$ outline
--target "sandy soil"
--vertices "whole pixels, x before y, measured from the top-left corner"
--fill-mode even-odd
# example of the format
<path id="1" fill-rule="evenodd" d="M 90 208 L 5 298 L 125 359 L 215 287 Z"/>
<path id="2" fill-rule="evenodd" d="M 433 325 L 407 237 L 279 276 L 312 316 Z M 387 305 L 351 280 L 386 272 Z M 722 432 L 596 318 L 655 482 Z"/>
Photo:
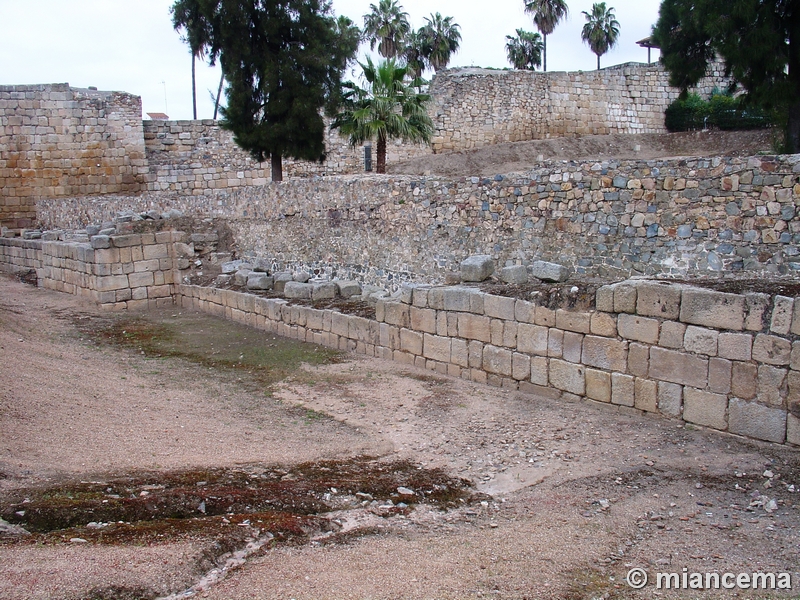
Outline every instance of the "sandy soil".
<path id="1" fill-rule="evenodd" d="M 466 176 L 492 176 L 499 173 L 527 172 L 544 161 L 596 161 L 616 159 L 632 159 L 647 160 L 659 158 L 696 156 L 751 156 L 761 152 L 772 152 L 774 134 L 769 130 L 741 131 L 708 131 L 665 134 L 611 135 L 574 137 L 499 144 L 473 150 L 446 153 L 418 158 L 400 163 L 387 165 L 387 173 L 418 175 L 437 175 L 453 177 Z"/>
<path id="2" fill-rule="evenodd" d="M 508 392 L 373 359 L 350 357 L 342 363 L 305 368 L 282 382 L 271 399 L 228 374 L 177 359 L 153 361 L 133 351 L 91 344 L 75 326 L 76 319 L 93 317 L 94 309 L 70 296 L 44 291 L 1 277 L 0 294 L 0 503 L 20 490 L 61 481 L 104 478 L 143 469 L 159 472 L 180 468 L 264 464 L 291 465 L 301 461 L 366 454 L 410 460 L 422 467 L 441 467 L 451 475 L 471 479 L 479 497 L 447 512 L 424 506 L 395 517 L 359 508 L 336 515 L 351 534 L 261 550 L 197 596 L 216 599 L 467 598 L 652 598 L 656 590 L 633 591 L 623 581 L 630 567 L 673 572 L 790 572 L 796 596 L 800 587 L 800 464 L 797 451 L 681 426 L 680 422 L 583 402 L 572 403 Z M 152 598 L 186 590 L 204 576 L 217 556 L 209 540 L 198 537 L 115 545 L 57 541 L 38 545 L 7 538 L 0 543 L 0 598 Z M 327 417 L 297 422 L 297 405 Z M 666 597 L 697 597 L 703 594 L 667 592 Z"/>

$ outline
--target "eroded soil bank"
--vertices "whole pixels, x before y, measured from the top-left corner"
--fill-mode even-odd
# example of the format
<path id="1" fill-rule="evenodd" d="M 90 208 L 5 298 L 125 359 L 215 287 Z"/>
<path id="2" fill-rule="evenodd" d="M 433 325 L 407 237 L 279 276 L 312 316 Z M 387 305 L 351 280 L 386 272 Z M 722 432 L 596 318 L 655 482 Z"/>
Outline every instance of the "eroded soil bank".
<path id="1" fill-rule="evenodd" d="M 789 572 L 794 592 L 735 592 L 750 597 L 796 596 L 800 590 L 800 460 L 794 451 L 684 427 L 676 421 L 508 392 L 372 359 L 341 355 L 179 310 L 141 316 L 102 314 L 71 296 L 42 291 L 8 278 L 0 280 L 0 512 L 9 525 L 0 542 L 0 598 L 153 598 L 190 593 L 206 598 L 651 598 L 658 589 L 631 590 L 623 581 L 631 567 L 674 572 Z M 696 598 L 709 592 L 662 590 L 664 597 Z"/>

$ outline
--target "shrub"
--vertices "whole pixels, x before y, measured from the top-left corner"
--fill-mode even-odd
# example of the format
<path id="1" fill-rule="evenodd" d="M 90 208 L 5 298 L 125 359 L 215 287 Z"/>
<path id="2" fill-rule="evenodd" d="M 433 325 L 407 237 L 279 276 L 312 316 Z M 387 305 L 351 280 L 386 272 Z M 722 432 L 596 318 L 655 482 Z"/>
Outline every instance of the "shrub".
<path id="1" fill-rule="evenodd" d="M 770 127 L 772 123 L 770 116 L 758 107 L 745 105 L 742 98 L 735 98 L 729 93 L 720 93 L 715 90 L 710 99 L 706 102 L 696 93 L 690 94 L 686 98 L 676 100 L 665 110 L 665 125 L 669 132 L 700 130 L 710 128 L 716 128 L 724 130 L 744 130 Z"/>

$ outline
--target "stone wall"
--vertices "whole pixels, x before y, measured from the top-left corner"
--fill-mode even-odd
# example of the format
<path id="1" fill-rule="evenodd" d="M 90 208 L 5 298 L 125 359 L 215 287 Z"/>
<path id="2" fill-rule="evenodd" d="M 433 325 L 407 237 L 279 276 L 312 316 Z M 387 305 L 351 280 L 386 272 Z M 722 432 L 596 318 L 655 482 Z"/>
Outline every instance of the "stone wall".
<path id="1" fill-rule="evenodd" d="M 172 305 L 176 281 L 180 280 L 180 271 L 188 267 L 188 260 L 182 257 L 188 250 L 181 232 L 166 232 L 92 237 L 91 243 L 54 241 L 24 240 L 13 238 L 0 238 L 0 271 L 15 272 L 35 269 L 40 285 L 45 288 L 86 297 L 98 303 L 102 308 L 115 310 L 151 308 Z"/>
<path id="2" fill-rule="evenodd" d="M 434 152 L 470 149 L 494 144 L 556 137 L 585 135 L 655 133 L 665 132 L 664 113 L 668 105 L 679 96 L 679 90 L 669 86 L 667 73 L 660 64 L 648 65 L 632 63 L 589 72 L 541 72 L 466 68 L 452 69 L 436 75 L 431 84 L 432 105 L 429 110 L 436 129 L 432 147 Z M 712 64 L 707 77 L 700 81 L 695 90 L 707 98 L 715 88 L 724 89 L 729 82 L 721 64 Z"/>
<path id="3" fill-rule="evenodd" d="M 79 195 L 138 192 L 146 170 L 145 150 L 141 134 L 141 102 L 139 97 L 117 92 L 103 92 L 71 88 L 66 84 L 0 87 L 0 225 L 14 228 L 30 226 L 36 218 L 35 199 L 42 197 L 61 197 Z"/>
<path id="4" fill-rule="evenodd" d="M 552 397 L 581 398 L 626 410 L 663 414 L 696 425 L 772 442 L 800 444 L 800 299 L 758 294 L 736 295 L 649 281 L 628 281 L 598 290 L 596 311 L 549 310 L 526 301 L 484 294 L 473 288 L 416 286 L 405 287 L 393 300 L 378 300 L 376 320 L 306 307 L 229 290 L 183 285 L 177 289 L 182 306 L 239 321 L 283 336 L 407 364 L 482 383 Z"/>
<path id="5" fill-rule="evenodd" d="M 499 266 L 548 260 L 569 266 L 575 273 L 621 278 L 634 274 L 710 275 L 742 272 L 784 274 L 800 271 L 800 155 L 776 157 L 570 163 L 551 163 L 524 174 L 460 179 L 360 176 L 299 180 L 231 190 L 215 190 L 213 195 L 199 197 L 154 193 L 138 195 L 56 199 L 39 202 L 38 211 L 44 226 L 77 228 L 110 220 L 121 210 L 164 212 L 173 207 L 199 217 L 222 217 L 229 222 L 241 254 L 271 259 L 278 268 L 304 268 L 395 288 L 401 281 L 442 281 L 470 254 L 491 254 Z"/>

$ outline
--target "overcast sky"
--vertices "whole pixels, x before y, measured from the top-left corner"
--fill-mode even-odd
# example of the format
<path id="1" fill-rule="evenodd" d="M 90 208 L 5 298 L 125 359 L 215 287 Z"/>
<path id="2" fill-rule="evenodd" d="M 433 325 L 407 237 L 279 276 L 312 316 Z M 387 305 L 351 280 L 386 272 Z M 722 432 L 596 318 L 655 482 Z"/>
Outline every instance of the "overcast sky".
<path id="1" fill-rule="evenodd" d="M 142 97 L 143 112 L 165 112 L 173 119 L 192 119 L 191 96 L 191 60 L 188 48 L 172 28 L 169 9 L 174 0 L 0 0 L 0 84 L 68 83 L 74 87 L 96 86 L 100 90 L 126 91 Z M 536 31 L 529 16 L 523 12 L 523 0 L 400 0 L 414 28 L 424 26 L 424 18 L 437 11 L 453 18 L 461 27 L 462 37 L 461 48 L 451 61 L 450 66 L 508 67 L 505 51 L 505 36 L 514 34 L 516 27 Z M 648 36 L 658 16 L 659 0 L 607 0 L 607 5 L 614 8 L 621 31 L 618 46 L 601 58 L 601 66 L 607 66 L 627 62 L 647 62 L 647 50 L 636 45 L 636 41 Z M 594 70 L 597 58 L 579 38 L 585 19 L 581 12 L 590 10 L 593 0 L 569 0 L 570 15 L 548 38 L 548 71 Z M 198 62 L 198 118 L 211 118 L 214 112 L 210 92 L 217 90 L 219 71 Z M 350 17 L 360 26 L 373 0 L 333 0 L 334 12 Z M 653 50 L 653 61 L 657 59 L 659 51 Z"/>

